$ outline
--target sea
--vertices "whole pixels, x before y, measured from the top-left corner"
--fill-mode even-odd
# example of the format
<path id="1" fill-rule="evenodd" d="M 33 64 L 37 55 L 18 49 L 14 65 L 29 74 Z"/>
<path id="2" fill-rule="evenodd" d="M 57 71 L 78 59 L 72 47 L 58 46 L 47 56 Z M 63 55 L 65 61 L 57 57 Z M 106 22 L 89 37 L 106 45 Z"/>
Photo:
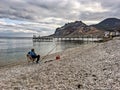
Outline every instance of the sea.
<path id="1" fill-rule="evenodd" d="M 54 41 L 50 42 L 32 42 L 34 41 L 30 38 L 31 39 L 25 38 L 0 38 L 0 66 L 3 66 L 13 63 L 23 62 L 26 61 L 26 54 L 33 48 L 34 48 L 36 53 L 42 55 L 40 56 L 45 56 L 45 55 L 54 53 L 62 51 L 67 49 L 70 48 L 78 47 L 84 43 L 82 42 L 77 41 L 73 42 L 72 41 L 58 42 Z"/>

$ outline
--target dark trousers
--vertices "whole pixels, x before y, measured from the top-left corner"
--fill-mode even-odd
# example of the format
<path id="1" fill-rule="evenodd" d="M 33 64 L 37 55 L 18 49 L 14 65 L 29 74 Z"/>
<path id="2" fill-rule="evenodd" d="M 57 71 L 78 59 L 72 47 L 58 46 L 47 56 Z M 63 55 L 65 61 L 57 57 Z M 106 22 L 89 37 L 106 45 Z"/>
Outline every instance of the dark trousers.
<path id="1" fill-rule="evenodd" d="M 38 63 L 40 58 L 40 55 L 35 55 L 37 56 L 33 56 L 31 57 L 36 59 L 37 57 L 36 63 Z"/>

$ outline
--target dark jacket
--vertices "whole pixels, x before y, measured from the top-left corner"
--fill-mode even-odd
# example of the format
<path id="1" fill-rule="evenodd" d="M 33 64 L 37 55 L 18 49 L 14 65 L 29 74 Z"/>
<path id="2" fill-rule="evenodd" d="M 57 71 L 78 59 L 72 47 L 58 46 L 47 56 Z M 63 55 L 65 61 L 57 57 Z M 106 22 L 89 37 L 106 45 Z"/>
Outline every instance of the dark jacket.
<path id="1" fill-rule="evenodd" d="M 36 57 L 37 56 L 35 52 L 31 51 L 27 53 L 32 57 Z"/>

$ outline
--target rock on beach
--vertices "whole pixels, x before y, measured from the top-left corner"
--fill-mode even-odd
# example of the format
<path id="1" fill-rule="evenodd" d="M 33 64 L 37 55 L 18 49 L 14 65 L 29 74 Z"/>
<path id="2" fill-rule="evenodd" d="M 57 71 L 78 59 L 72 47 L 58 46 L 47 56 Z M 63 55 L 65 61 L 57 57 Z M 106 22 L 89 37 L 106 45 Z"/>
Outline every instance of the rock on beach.
<path id="1" fill-rule="evenodd" d="M 22 65 L 22 64 L 10 67 L 5 67 L 0 69 L 0 89 L 3 90 L 120 90 L 120 42 L 120 38 L 118 37 L 110 41 L 102 43 L 94 43 L 83 45 L 79 47 L 68 49 L 62 52 L 56 53 L 48 56 L 38 64 L 28 64 L 26 63 Z M 55 60 L 55 56 L 59 54 L 61 56 L 60 60 Z M 51 60 L 50 62 L 48 61 Z"/>

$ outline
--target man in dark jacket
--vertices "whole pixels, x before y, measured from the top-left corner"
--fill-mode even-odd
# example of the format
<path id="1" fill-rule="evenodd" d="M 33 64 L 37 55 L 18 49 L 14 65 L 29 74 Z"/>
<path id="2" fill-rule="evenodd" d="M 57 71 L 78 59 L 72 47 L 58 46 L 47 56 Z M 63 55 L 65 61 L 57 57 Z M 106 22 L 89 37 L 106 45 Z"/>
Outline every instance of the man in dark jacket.
<path id="1" fill-rule="evenodd" d="M 31 57 L 36 59 L 37 57 L 36 63 L 38 63 L 40 58 L 40 57 L 41 56 L 36 54 L 34 49 L 31 49 L 31 51 L 27 53 L 31 56 Z"/>

